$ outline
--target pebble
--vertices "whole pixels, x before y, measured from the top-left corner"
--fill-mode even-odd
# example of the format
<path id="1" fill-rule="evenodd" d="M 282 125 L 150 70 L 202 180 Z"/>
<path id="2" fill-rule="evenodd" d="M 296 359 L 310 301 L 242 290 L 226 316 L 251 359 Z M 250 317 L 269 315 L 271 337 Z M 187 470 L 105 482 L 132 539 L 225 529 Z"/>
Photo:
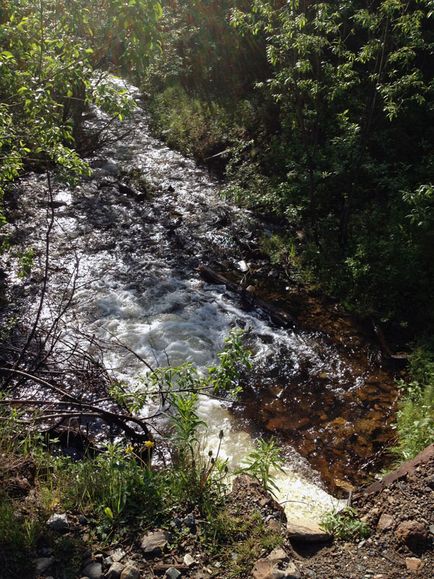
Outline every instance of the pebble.
<path id="1" fill-rule="evenodd" d="M 394 520 L 394 519 L 391 515 L 384 513 L 383 513 L 380 518 L 377 524 L 377 529 L 380 531 L 385 531 L 389 529 L 393 526 Z"/>
<path id="2" fill-rule="evenodd" d="M 191 556 L 192 555 L 187 553 L 184 557 L 183 559 L 183 563 L 188 567 L 192 566 L 195 562 L 195 559 Z"/>
<path id="3" fill-rule="evenodd" d="M 140 579 L 140 574 L 141 576 L 140 570 L 132 564 L 128 563 L 121 572 L 120 579 Z"/>
<path id="4" fill-rule="evenodd" d="M 47 526 L 53 531 L 58 532 L 64 532 L 70 530 L 70 524 L 66 514 L 54 514 L 49 518 L 47 522 Z"/>
<path id="5" fill-rule="evenodd" d="M 177 579 L 182 576 L 181 575 L 180 571 L 173 567 L 171 567 L 166 571 L 165 576 L 166 577 L 169 579 Z"/>
<path id="6" fill-rule="evenodd" d="M 39 575 L 44 574 L 55 561 L 55 557 L 41 557 L 39 558 L 34 560 L 36 574 Z"/>
<path id="7" fill-rule="evenodd" d="M 88 563 L 82 570 L 84 574 L 90 578 L 88 579 L 101 579 L 102 575 L 102 567 L 101 563 L 94 561 Z"/>
<path id="8" fill-rule="evenodd" d="M 422 567 L 423 563 L 421 559 L 413 557 L 405 558 L 405 562 L 407 570 L 412 573 L 418 573 L 418 572 Z"/>
<path id="9" fill-rule="evenodd" d="M 143 538 L 141 543 L 141 547 L 145 554 L 149 556 L 156 556 L 161 555 L 166 546 L 168 542 L 166 533 L 161 530 L 159 531 L 151 532 L 146 534 Z"/>

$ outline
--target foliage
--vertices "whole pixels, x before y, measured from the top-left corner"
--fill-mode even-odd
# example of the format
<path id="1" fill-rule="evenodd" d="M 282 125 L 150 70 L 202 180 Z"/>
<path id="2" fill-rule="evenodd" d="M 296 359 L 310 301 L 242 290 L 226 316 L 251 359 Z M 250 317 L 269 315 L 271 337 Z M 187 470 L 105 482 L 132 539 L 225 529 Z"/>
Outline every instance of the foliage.
<path id="1" fill-rule="evenodd" d="M 245 460 L 246 466 L 241 468 L 238 472 L 249 474 L 259 481 L 263 488 L 273 495 L 278 488 L 273 478 L 278 470 L 282 471 L 282 466 L 284 462 L 279 448 L 274 438 L 267 441 L 263 439 L 259 439 L 256 443 L 256 448 L 248 454 Z"/>
<path id="2" fill-rule="evenodd" d="M 213 388 L 215 393 L 221 392 L 229 394 L 235 398 L 241 391 L 240 380 L 241 373 L 252 368 L 251 358 L 251 352 L 245 348 L 242 339 L 244 332 L 242 329 L 234 329 L 224 341 L 224 347 L 223 351 L 217 354 L 219 362 L 217 365 L 208 368 L 208 381 Z"/>
<path id="3" fill-rule="evenodd" d="M 410 361 L 410 375 L 412 379 L 409 383 L 400 382 L 401 397 L 398 405 L 397 422 L 396 426 L 398 439 L 397 444 L 392 450 L 401 460 L 408 460 L 414 457 L 426 447 L 434 442 L 434 357 L 432 353 L 420 347 L 414 351 Z"/>
<path id="4" fill-rule="evenodd" d="M 118 0 L 76 0 L 73 4 L 60 0 L 22 0 L 18 2 L 7 2 L 1 12 L 0 91 L 0 192 L 27 167 L 45 168 L 54 164 L 69 181 L 89 171 L 75 149 L 82 146 L 82 114 L 92 103 L 102 107 L 111 115 L 121 117 L 131 109 L 131 102 L 121 85 L 113 82 L 103 75 L 96 76 L 95 70 L 103 64 L 102 54 L 112 55 L 112 63 L 140 70 L 156 40 L 156 24 L 161 15 L 161 7 L 157 0 L 133 0 L 126 2 Z M 108 66 L 111 59 L 103 56 Z"/>
<path id="5" fill-rule="evenodd" d="M 371 531 L 367 525 L 358 518 L 357 511 L 351 507 L 347 507 L 338 512 L 331 511 L 325 514 L 321 522 L 321 528 L 326 532 L 334 536 L 336 539 L 346 541 L 357 541 L 369 537 Z"/>
<path id="6" fill-rule="evenodd" d="M 363 2 L 344 0 L 337 2 L 316 2 L 269 0 L 198 3 L 193 0 L 181 3 L 167 1 L 163 29 L 162 52 L 152 64 L 148 81 L 158 123 L 171 142 L 203 160 L 222 150 L 230 182 L 225 192 L 238 202 L 283 218 L 281 231 L 292 253 L 295 230 L 303 232 L 303 243 L 296 243 L 296 262 L 314 274 L 328 292 L 342 300 L 348 308 L 360 314 L 417 331 L 434 325 L 433 311 L 428 297 L 434 288 L 434 273 L 431 255 L 433 243 L 432 130 L 433 74 L 429 64 L 433 49 L 432 8 L 430 0 Z M 239 113 L 239 102 L 256 112 L 253 116 Z M 178 93 L 182 85 L 181 105 L 173 96 Z M 236 135 L 225 127 L 237 125 Z M 208 137 L 217 145 L 209 148 Z M 206 115 L 207 102 L 213 107 Z M 234 31 L 226 29 L 229 20 Z M 286 260 L 286 251 L 279 254 Z"/>

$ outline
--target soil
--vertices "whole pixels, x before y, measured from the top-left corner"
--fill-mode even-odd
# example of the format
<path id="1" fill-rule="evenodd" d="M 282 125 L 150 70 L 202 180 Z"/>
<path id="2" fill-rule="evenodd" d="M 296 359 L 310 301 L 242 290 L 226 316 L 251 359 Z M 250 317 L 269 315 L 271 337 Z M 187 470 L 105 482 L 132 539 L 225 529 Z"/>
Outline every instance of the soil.
<path id="1" fill-rule="evenodd" d="M 356 543 L 335 542 L 310 555 L 306 553 L 304 560 L 299 567 L 302 577 L 314 579 L 374 579 L 400 579 L 414 577 L 429 579 L 434 578 L 434 554 L 433 545 L 434 521 L 434 444 L 425 453 L 425 458 L 421 461 L 411 464 L 408 469 L 400 469 L 402 474 L 394 480 L 393 476 L 379 484 L 375 484 L 356 496 L 353 503 L 363 520 L 367 522 L 372 530 L 372 535 L 367 540 Z M 419 566 L 419 571 L 410 571 L 406 564 Z"/>

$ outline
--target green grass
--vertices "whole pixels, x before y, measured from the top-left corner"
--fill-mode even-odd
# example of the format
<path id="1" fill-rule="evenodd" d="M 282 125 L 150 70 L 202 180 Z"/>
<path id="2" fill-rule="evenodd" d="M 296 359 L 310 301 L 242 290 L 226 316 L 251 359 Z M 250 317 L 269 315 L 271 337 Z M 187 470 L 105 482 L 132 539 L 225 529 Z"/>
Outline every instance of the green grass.
<path id="1" fill-rule="evenodd" d="M 336 539 L 346 541 L 357 541 L 369 537 L 371 532 L 369 526 L 358 518 L 358 515 L 356 510 L 350 507 L 347 507 L 337 513 L 333 511 L 326 513 L 323 517 L 320 525 L 323 530 L 331 535 Z"/>
<path id="2" fill-rule="evenodd" d="M 399 385 L 401 392 L 401 396 L 398 407 L 396 427 L 397 433 L 397 445 L 391 450 L 401 462 L 414 457 L 426 447 L 434 441 L 434 356 L 430 350 L 420 347 L 415 349 L 410 359 L 410 375 L 412 379 L 408 382 L 401 381 Z"/>

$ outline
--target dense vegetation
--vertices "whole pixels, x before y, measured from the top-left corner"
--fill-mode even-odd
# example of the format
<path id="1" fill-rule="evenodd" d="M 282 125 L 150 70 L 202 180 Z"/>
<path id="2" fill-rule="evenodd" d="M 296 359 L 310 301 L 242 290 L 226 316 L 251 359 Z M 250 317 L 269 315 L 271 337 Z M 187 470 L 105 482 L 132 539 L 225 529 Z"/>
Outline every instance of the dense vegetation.
<path id="1" fill-rule="evenodd" d="M 430 299 L 434 286 L 432 258 L 433 239 L 432 74 L 431 60 L 433 48 L 431 1 L 323 2 L 260 0 L 248 4 L 242 1 L 212 2 L 165 2 L 163 50 L 150 69 L 148 84 L 157 121 L 166 131 L 168 140 L 203 159 L 224 152 L 226 174 L 233 180 L 228 190 L 239 201 L 282 217 L 282 238 L 289 244 L 295 244 L 307 270 L 311 268 L 327 290 L 362 315 L 424 331 L 433 326 L 434 313 Z"/>
<path id="2" fill-rule="evenodd" d="M 237 202 L 280 218 L 280 233 L 264 239 L 263 248 L 274 264 L 279 261 L 299 279 L 318 286 L 386 334 L 387 340 L 420 345 L 410 363 L 410 384 L 403 389 L 399 416 L 400 456 L 408 458 L 433 439 L 433 372 L 419 378 L 432 354 L 434 271 L 432 257 L 434 247 L 433 128 L 433 4 L 427 0 L 403 1 L 399 0 L 322 2 L 269 0 L 212 2 L 179 2 L 167 0 L 162 25 L 162 50 L 149 68 L 145 83 L 156 125 L 171 144 L 224 172 L 228 180 L 226 192 Z"/>
<path id="3" fill-rule="evenodd" d="M 408 384 L 400 384 L 404 392 L 398 414 L 399 459 L 412 457 L 434 439 L 434 365 L 432 351 L 434 275 L 433 95 L 432 58 L 434 39 L 432 0 L 340 0 L 336 3 L 301 0 L 181 0 L 6 0 L 0 4 L 0 223 L 4 225 L 3 196 L 7 205 L 8 185 L 27 170 L 38 170 L 72 182 L 90 170 L 82 155 L 98 147 L 100 137 L 85 130 L 86 113 L 94 103 L 119 120 L 131 112 L 133 104 L 108 71 L 134 79 L 145 91 L 155 126 L 171 145 L 207 163 L 226 177 L 226 193 L 233 201 L 273 217 L 280 230 L 271 238 L 264 238 L 263 250 L 275 264 L 282 260 L 307 284 L 315 284 L 342 302 L 349 310 L 390 330 L 388 337 L 401 333 L 413 344 Z M 154 471 L 143 454 L 127 442 L 109 445 L 102 454 L 77 462 L 54 455 L 46 439 L 21 434 L 21 413 L 0 402 L 0 479 L 5 489 L 0 491 L 0 564 L 11 576 L 23 569 L 40 531 L 39 524 L 58 506 L 86 514 L 100 542 L 123 534 L 126 522 L 132 529 L 154 524 L 167 524 L 170 514 L 197 508 L 210 530 L 201 538 L 205 542 L 241 532 L 224 518 L 226 468 L 215 455 L 203 458 L 199 443 L 202 425 L 196 413 L 197 396 L 203 390 L 203 381 L 191 367 L 180 369 L 172 386 L 185 379 L 189 395 L 172 392 L 170 443 L 173 455 L 170 467 Z M 6 487 L 16 472 L 35 469 L 36 508 L 20 520 L 14 519 L 15 493 Z M 273 443 L 261 442 L 246 468 L 270 491 L 274 490 L 269 468 L 279 465 L 279 453 Z M 208 387 L 229 389 L 233 386 L 233 367 L 245 360 L 239 343 L 234 356 L 210 371 Z M 60 546 L 73 553 L 81 547 Z M 278 545 L 275 536 L 262 538 Z M 25 358 L 20 354 L 15 371 Z"/>

